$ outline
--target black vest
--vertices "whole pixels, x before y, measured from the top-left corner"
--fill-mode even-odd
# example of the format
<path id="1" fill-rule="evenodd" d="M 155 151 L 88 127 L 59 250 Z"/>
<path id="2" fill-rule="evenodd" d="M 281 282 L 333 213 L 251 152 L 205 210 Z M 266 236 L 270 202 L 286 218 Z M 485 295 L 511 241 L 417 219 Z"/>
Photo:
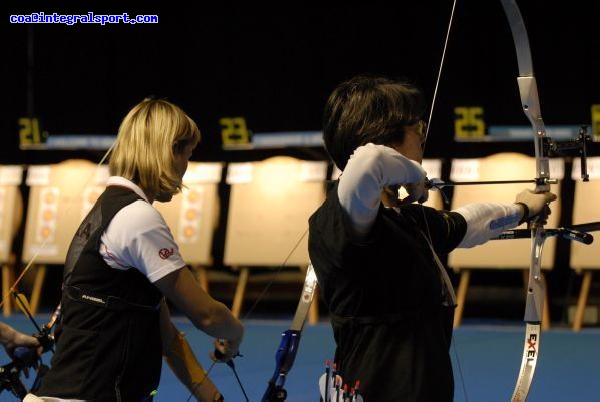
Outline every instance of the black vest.
<path id="1" fill-rule="evenodd" d="M 140 402 L 144 400 L 158 387 L 162 361 L 158 306 L 162 296 L 156 287 L 137 269 L 131 268 L 125 271 L 114 269 L 107 265 L 98 251 L 101 235 L 117 212 L 140 198 L 133 190 L 118 186 L 108 186 L 77 230 L 66 257 L 61 304 L 62 317 L 55 332 L 56 340 L 56 352 L 51 361 L 51 367 L 36 395 L 82 399 L 101 402 L 108 401 Z"/>

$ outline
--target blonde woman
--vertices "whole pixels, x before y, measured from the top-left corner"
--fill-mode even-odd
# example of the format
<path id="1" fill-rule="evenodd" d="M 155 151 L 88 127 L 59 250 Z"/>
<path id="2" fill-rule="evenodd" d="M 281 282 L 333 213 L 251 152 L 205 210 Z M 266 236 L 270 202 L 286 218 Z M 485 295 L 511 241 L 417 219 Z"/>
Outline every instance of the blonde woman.
<path id="1" fill-rule="evenodd" d="M 215 300 L 202 289 L 189 271 L 163 218 L 152 205 L 153 201 L 167 202 L 182 188 L 182 179 L 193 151 L 200 139 L 200 132 L 194 121 L 176 105 L 162 99 L 146 99 L 131 109 L 122 122 L 109 164 L 110 176 L 105 190 L 74 236 L 66 258 L 61 303 L 62 317 L 56 331 L 56 352 L 41 386 L 31 400 L 62 401 L 149 401 L 157 391 L 163 355 L 177 376 L 200 401 L 219 401 L 224 399 L 214 384 L 208 379 L 183 336 L 172 323 L 165 299 L 170 300 L 198 329 L 215 338 L 215 348 L 222 354 L 224 362 L 236 355 L 243 336 L 243 326 L 225 305 Z"/>

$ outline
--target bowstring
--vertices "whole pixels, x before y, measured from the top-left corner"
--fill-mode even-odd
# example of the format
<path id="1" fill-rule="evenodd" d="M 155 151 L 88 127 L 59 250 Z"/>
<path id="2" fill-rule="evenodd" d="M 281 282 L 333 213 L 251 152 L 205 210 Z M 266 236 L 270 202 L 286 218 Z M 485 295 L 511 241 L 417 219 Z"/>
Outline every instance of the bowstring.
<path id="1" fill-rule="evenodd" d="M 308 228 L 304 230 L 304 231 L 286 256 L 283 261 L 274 272 L 273 276 L 267 283 L 255 301 L 241 319 L 241 321 L 247 320 L 258 304 L 264 297 L 277 278 L 280 273 L 286 266 L 288 261 L 296 250 L 308 232 Z M 201 380 L 193 385 L 190 394 L 186 400 L 186 402 L 190 401 L 196 390 L 208 377 L 218 360 L 213 360 L 211 364 L 205 372 Z M 246 392 L 235 368 L 230 366 L 242 391 L 247 399 Z"/>
<path id="2" fill-rule="evenodd" d="M 423 143 L 423 153 L 424 153 L 427 140 L 431 125 L 434 109 L 436 103 L 438 91 L 444 64 L 445 64 L 445 57 L 451 30 L 453 24 L 455 11 L 457 0 L 453 0 L 453 2 L 447 30 L 446 34 L 440 63 L 436 80 L 429 114 L 426 128 L 425 132 L 425 139 Z"/>
<path id="3" fill-rule="evenodd" d="M 288 261 L 299 246 L 302 241 L 308 232 L 308 228 L 304 230 L 304 231 L 299 238 L 287 255 L 281 264 L 279 265 L 270 281 L 266 284 L 261 292 L 255 301 L 250 308 L 243 317 L 242 320 L 246 320 L 248 317 L 254 310 L 258 304 L 264 297 L 270 288 L 274 283 L 277 277 L 280 273 L 287 265 Z"/>
<path id="4" fill-rule="evenodd" d="M 445 37 L 443 49 L 436 80 L 427 123 L 425 137 L 422 147 L 423 156 L 425 151 L 429 133 L 431 128 L 431 124 L 436 103 L 443 69 L 445 63 L 446 53 L 451 31 L 453 24 L 457 0 L 453 0 L 448 26 Z M 455 360 L 459 375 L 461 385 L 466 402 L 469 401 L 461 362 L 457 349 L 455 337 L 453 335 L 451 344 Z M 430 228 L 426 216 L 424 207 L 421 203 L 421 210 L 429 243 L 432 244 L 432 238 Z"/>

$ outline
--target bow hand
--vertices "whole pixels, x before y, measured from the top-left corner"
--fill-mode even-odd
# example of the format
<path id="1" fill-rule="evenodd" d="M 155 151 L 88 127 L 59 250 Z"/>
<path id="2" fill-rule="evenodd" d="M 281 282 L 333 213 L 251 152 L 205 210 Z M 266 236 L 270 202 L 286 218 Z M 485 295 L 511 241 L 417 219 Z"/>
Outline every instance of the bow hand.
<path id="1" fill-rule="evenodd" d="M 536 224 L 545 224 L 548 216 L 551 212 L 549 207 L 549 203 L 554 202 L 557 198 L 556 194 L 548 191 L 544 192 L 536 192 L 526 189 L 519 193 L 516 197 L 515 203 L 523 206 L 524 214 L 521 222 L 525 222 Z"/>
<path id="2" fill-rule="evenodd" d="M 239 346 L 241 342 L 232 340 L 216 339 L 214 343 L 215 350 L 210 354 L 211 359 L 216 362 L 222 362 L 227 363 L 237 356 L 242 356 L 239 352 Z"/>
<path id="3" fill-rule="evenodd" d="M 238 347 L 240 342 L 233 342 L 235 348 L 231 348 L 231 341 L 230 341 L 220 339 L 215 341 L 215 350 L 211 354 L 211 358 L 216 362 L 223 362 L 227 364 L 231 369 L 245 398 L 246 402 L 250 401 L 245 390 L 236 370 L 233 360 L 235 357 L 242 356 L 239 352 Z M 225 348 L 228 343 L 229 349 Z"/>

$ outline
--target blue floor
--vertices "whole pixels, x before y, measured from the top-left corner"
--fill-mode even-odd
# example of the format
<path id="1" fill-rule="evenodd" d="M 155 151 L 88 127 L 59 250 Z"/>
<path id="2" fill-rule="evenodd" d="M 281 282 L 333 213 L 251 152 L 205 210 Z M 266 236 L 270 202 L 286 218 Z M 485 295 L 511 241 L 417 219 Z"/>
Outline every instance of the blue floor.
<path id="1" fill-rule="evenodd" d="M 498 322 L 483 324 L 466 320 L 462 326 L 456 330 L 452 354 L 455 370 L 456 386 L 455 401 L 486 402 L 509 401 L 520 366 L 525 326 L 517 322 Z M 585 328 L 576 334 L 567 328 L 553 328 L 542 334 L 537 370 L 528 398 L 528 402 L 600 401 L 600 328 Z M 268 379 L 272 376 L 275 364 L 274 357 L 283 331 L 287 328 L 289 321 L 248 320 L 246 324 L 246 336 L 241 349 L 243 356 L 235 359 L 236 369 L 250 401 L 259 401 L 265 390 Z M 295 363 L 287 378 L 288 402 L 315 402 L 319 401 L 317 379 L 323 373 L 325 360 L 332 357 L 334 348 L 330 328 L 326 322 L 311 326 L 306 325 Z M 226 396 L 229 402 L 244 402 L 242 392 L 230 368 L 223 364 L 217 364 L 211 369 L 210 376 Z M 174 318 L 175 324 L 184 332 L 205 368 L 210 367 L 209 353 L 212 349 L 211 339 L 195 329 L 184 318 Z M 155 402 L 187 401 L 189 393 L 176 379 L 165 364 L 158 393 Z M 19 314 L 4 320 L 19 329 L 29 333 L 33 332 L 30 323 Z M 12 395 L 5 391 L 0 394 L 0 401 L 17 401 Z M 9 362 L 3 353 L 0 363 Z M 39 321 L 43 322 L 47 317 L 40 314 Z M 45 361 L 49 361 L 49 356 L 44 355 Z"/>

